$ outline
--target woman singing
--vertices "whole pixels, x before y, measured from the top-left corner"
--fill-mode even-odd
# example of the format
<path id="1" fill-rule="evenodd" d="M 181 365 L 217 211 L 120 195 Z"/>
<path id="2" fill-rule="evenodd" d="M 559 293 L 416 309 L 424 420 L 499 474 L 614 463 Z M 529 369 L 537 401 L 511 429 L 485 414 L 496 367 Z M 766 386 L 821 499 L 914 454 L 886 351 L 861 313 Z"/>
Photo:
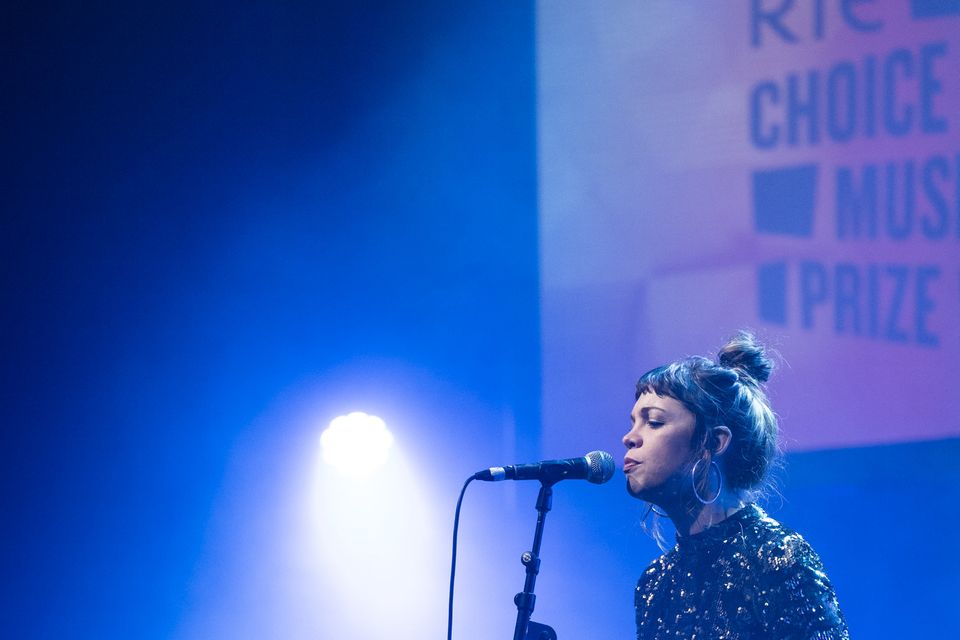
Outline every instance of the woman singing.
<path id="1" fill-rule="evenodd" d="M 651 509 L 670 518 L 677 531 L 677 545 L 652 562 L 639 579 L 635 599 L 638 640 L 674 638 L 696 639 L 840 639 L 849 637 L 833 588 L 816 553 L 801 536 L 777 522 L 751 501 L 751 496 L 762 486 L 778 452 L 777 420 L 761 385 L 768 379 L 773 364 L 752 335 L 743 331 L 720 350 L 717 362 L 701 357 L 686 358 L 647 372 L 638 381 L 630 431 L 622 438 L 627 450 L 623 464 L 629 494 L 651 504 Z"/>

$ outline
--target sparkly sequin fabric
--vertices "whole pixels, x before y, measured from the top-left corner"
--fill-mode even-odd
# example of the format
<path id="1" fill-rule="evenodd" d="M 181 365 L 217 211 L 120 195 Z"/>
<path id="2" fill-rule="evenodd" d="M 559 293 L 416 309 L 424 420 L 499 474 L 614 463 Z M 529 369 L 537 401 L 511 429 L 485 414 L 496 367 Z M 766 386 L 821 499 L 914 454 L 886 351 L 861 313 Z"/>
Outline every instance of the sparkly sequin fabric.
<path id="1" fill-rule="evenodd" d="M 848 639 L 849 635 L 834 592 L 817 554 L 801 536 L 778 523 L 757 506 L 749 505 L 723 521 L 697 534 L 679 538 L 676 546 L 651 564 L 638 581 L 635 597 L 638 640 L 688 639 L 709 640 L 787 639 L 820 640 Z"/>

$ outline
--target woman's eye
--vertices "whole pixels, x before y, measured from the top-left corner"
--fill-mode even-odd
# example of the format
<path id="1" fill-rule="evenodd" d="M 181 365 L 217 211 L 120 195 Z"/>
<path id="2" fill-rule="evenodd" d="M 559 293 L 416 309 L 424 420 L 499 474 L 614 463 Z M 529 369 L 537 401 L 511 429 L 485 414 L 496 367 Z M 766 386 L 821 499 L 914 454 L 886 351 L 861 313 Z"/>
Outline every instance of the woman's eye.
<path id="1" fill-rule="evenodd" d="M 660 421 L 652 420 L 648 421 L 648 423 L 650 426 L 655 428 L 658 427 L 662 426 L 664 423 Z"/>

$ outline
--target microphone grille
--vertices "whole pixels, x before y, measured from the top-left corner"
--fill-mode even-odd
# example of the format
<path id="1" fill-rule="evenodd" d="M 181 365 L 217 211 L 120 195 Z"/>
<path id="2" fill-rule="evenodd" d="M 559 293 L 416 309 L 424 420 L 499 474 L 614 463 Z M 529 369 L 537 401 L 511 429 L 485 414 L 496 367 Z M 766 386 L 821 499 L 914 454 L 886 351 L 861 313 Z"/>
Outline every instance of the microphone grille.
<path id="1" fill-rule="evenodd" d="M 615 471 L 615 463 L 612 455 L 604 451 L 592 451 L 585 456 L 590 468 L 587 480 L 592 483 L 599 484 L 605 483 L 611 479 Z"/>

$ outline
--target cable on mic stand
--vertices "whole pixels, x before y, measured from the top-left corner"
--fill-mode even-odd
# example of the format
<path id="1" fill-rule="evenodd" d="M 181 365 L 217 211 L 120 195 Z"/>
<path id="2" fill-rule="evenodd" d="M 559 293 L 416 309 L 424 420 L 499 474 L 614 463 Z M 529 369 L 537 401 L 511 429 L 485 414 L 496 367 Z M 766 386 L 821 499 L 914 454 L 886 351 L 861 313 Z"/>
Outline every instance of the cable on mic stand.
<path id="1" fill-rule="evenodd" d="M 521 562 L 526 568 L 526 577 L 523 591 L 515 596 L 514 601 L 517 606 L 518 611 L 513 640 L 557 640 L 557 635 L 551 627 L 530 620 L 535 604 L 534 588 L 540 565 L 539 553 L 541 544 L 546 514 L 552 507 L 552 482 L 541 481 L 541 486 L 536 505 L 538 515 L 532 550 L 521 554 Z M 467 479 L 462 488 L 456 505 L 453 532 L 448 608 L 447 640 L 452 640 L 453 608 L 459 522 L 462 503 L 468 485 L 476 478 L 475 474 Z"/>
<path id="2" fill-rule="evenodd" d="M 454 587 L 455 574 L 457 554 L 457 544 L 459 521 L 462 503 L 467 486 L 475 479 L 475 476 L 470 476 L 465 482 L 462 488 L 456 505 L 455 516 L 453 531 L 452 554 L 449 591 L 448 610 L 447 640 L 452 640 L 453 609 Z"/>

